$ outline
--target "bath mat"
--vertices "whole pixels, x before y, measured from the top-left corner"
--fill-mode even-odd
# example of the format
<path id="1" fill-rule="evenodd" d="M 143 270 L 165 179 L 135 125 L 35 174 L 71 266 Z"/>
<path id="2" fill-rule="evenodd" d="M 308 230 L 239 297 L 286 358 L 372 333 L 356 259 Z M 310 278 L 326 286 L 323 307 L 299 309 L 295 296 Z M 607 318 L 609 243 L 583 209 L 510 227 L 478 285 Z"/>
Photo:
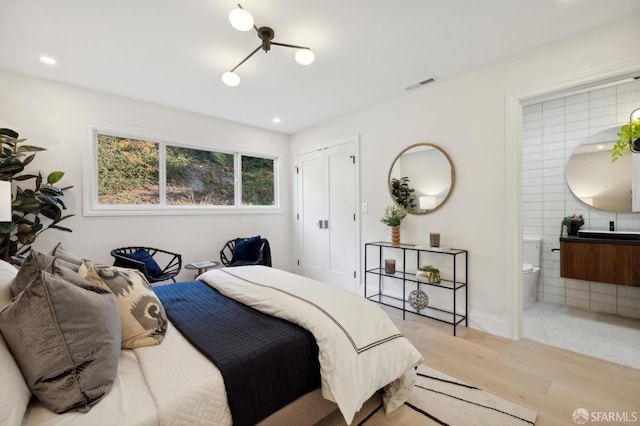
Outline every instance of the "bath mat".
<path id="1" fill-rule="evenodd" d="M 391 413 L 385 414 L 379 394 L 368 400 L 356 415 L 351 425 L 375 426 L 390 425 L 396 426 L 435 425 L 467 426 L 474 425 L 523 425 L 534 425 L 538 413 L 519 405 L 505 400 L 478 388 L 469 385 L 423 364 L 418 367 L 416 385 L 412 396 L 403 406 Z M 337 426 L 346 424 L 339 411 L 337 410 L 320 421 L 317 426 Z"/>

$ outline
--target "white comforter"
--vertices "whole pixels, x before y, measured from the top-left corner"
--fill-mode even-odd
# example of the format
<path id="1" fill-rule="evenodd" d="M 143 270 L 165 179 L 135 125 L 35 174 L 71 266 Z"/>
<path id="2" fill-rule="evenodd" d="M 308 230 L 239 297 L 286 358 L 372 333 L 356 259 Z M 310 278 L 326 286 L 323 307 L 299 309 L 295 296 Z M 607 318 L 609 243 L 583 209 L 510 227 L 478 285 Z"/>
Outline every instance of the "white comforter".
<path id="1" fill-rule="evenodd" d="M 314 280 L 262 265 L 209 270 L 199 278 L 229 297 L 270 315 L 282 318 L 299 325 L 313 333 L 318 343 L 323 397 L 337 403 L 347 423 L 351 423 L 354 415 L 362 405 L 376 390 L 385 387 L 385 409 L 389 412 L 401 405 L 411 392 L 415 377 L 414 367 L 422 362 L 422 356 L 412 344 L 404 337 L 382 309 L 374 303 L 348 291 Z"/>
<path id="2" fill-rule="evenodd" d="M 421 362 L 422 356 L 400 333 L 382 310 L 373 303 L 347 291 L 280 270 L 257 266 L 211 270 L 199 277 L 226 295 L 271 315 L 283 318 L 300 325 L 314 334 L 319 345 L 323 397 L 336 402 L 348 423 L 359 408 L 375 391 L 390 383 L 385 401 L 386 410 L 392 410 L 404 401 L 413 384 L 413 367 Z M 219 370 L 198 351 L 171 324 L 161 345 L 121 351 L 117 379 L 108 395 L 87 413 L 72 412 L 59 415 L 52 413 L 35 400 L 31 402 L 21 425 L 107 426 L 118 425 L 150 426 L 163 425 L 231 425 L 232 421 L 223 380 Z"/>
<path id="3" fill-rule="evenodd" d="M 33 398 L 21 426 L 112 426 L 116 425 L 129 426 L 156 426 L 160 425 L 185 426 L 203 425 L 212 426 L 230 426 L 232 422 L 223 379 L 219 370 L 187 341 L 171 323 L 161 345 L 121 351 L 117 379 L 109 393 L 87 413 L 74 412 L 54 414 Z"/>

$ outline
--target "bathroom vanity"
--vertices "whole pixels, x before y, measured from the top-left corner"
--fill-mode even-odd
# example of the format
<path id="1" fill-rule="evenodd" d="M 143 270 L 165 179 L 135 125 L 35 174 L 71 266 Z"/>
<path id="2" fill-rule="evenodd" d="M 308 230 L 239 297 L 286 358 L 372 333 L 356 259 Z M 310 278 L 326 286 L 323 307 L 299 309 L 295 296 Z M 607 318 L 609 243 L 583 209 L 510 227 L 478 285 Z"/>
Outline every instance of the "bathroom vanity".
<path id="1" fill-rule="evenodd" d="M 597 282 L 640 287 L 640 232 L 590 231 L 579 231 L 578 236 L 560 237 L 560 254 L 561 258 L 560 275 L 565 278 L 570 278 Z"/>

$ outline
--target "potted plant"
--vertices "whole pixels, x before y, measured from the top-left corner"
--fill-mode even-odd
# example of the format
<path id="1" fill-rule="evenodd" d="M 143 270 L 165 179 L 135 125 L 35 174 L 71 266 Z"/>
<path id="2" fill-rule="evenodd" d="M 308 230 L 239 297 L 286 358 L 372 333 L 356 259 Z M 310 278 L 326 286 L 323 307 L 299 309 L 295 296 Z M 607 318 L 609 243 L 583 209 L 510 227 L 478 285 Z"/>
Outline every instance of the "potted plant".
<path id="1" fill-rule="evenodd" d="M 611 161 L 614 162 L 620 158 L 634 151 L 640 151 L 640 118 L 633 120 L 622 126 L 617 135 L 618 139 L 613 146 L 611 153 Z"/>
<path id="2" fill-rule="evenodd" d="M 400 179 L 396 178 L 391 178 L 391 192 L 393 197 L 400 206 L 406 210 L 411 210 L 415 209 L 416 205 L 414 199 L 413 194 L 415 190 L 409 186 L 409 177 L 401 177 Z"/>
<path id="3" fill-rule="evenodd" d="M 584 224 L 584 219 L 582 214 L 577 215 L 573 214 L 574 215 L 564 217 L 562 223 L 563 227 L 566 227 L 568 235 L 573 236 L 577 236 L 579 228 Z"/>
<path id="4" fill-rule="evenodd" d="M 418 280 L 422 280 L 429 283 L 437 284 L 441 282 L 440 271 L 436 268 L 431 265 L 425 265 L 427 266 L 422 266 L 418 268 L 417 275 Z"/>
<path id="5" fill-rule="evenodd" d="M 396 205 L 395 205 L 385 207 L 385 213 L 380 220 L 383 223 L 391 227 L 392 233 L 392 245 L 400 245 L 400 224 L 407 214 L 406 210 Z"/>
<path id="6" fill-rule="evenodd" d="M 57 229 L 62 231 L 71 232 L 69 228 L 60 226 L 59 223 L 73 215 L 62 216 L 62 210 L 67 208 L 61 199 L 65 190 L 72 187 L 59 188 L 55 185 L 64 177 L 64 172 L 55 171 L 47 175 L 45 181 L 40 173 L 36 174 L 24 173 L 25 167 L 31 163 L 35 157 L 36 153 L 46 149 L 35 146 L 23 144 L 26 139 L 19 139 L 19 134 L 11 129 L 0 129 L 0 181 L 21 182 L 15 186 L 15 194 L 11 201 L 12 218 L 10 222 L 0 222 L 0 258 L 13 263 L 20 263 L 20 258 L 28 252 L 39 234 L 48 229 Z M 22 188 L 22 182 L 33 181 L 33 188 Z M 50 222 L 45 226 L 43 219 Z"/>

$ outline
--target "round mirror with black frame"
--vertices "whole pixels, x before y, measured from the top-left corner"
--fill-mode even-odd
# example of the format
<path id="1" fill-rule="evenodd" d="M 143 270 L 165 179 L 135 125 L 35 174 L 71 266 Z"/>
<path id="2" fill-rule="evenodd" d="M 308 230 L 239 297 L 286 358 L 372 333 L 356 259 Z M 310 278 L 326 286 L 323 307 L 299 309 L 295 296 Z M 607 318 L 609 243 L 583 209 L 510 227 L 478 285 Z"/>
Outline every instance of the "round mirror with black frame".
<path id="1" fill-rule="evenodd" d="M 429 143 L 419 143 L 410 146 L 400 152 L 393 162 L 389 171 L 388 180 L 388 186 L 391 197 L 396 204 L 405 209 L 411 214 L 427 214 L 438 210 L 448 199 L 453 189 L 455 182 L 455 169 L 451 160 L 447 153 L 435 144 Z"/>

